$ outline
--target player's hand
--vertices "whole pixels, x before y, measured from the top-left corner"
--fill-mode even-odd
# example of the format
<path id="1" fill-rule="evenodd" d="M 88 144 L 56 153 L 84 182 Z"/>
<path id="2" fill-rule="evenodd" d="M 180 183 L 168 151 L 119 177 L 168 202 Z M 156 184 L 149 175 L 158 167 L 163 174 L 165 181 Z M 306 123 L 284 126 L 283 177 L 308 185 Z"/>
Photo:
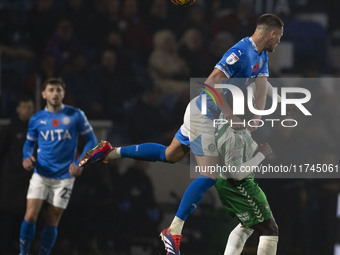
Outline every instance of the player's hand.
<path id="1" fill-rule="evenodd" d="M 244 123 L 240 118 L 235 115 L 230 115 L 227 119 L 229 124 L 232 129 L 240 129 L 246 127 L 242 124 Z"/>
<path id="2" fill-rule="evenodd" d="M 265 157 L 270 156 L 268 155 L 272 154 L 272 150 L 271 146 L 267 143 L 263 144 L 259 144 L 258 147 L 257 151 L 262 153 Z"/>
<path id="3" fill-rule="evenodd" d="M 34 169 L 34 167 L 36 160 L 34 156 L 30 156 L 32 157 L 29 157 L 24 160 L 23 159 L 22 165 L 25 170 L 29 171 L 33 169 Z"/>
<path id="4" fill-rule="evenodd" d="M 81 175 L 83 170 L 82 167 L 80 167 L 77 165 L 73 163 L 71 163 L 69 167 L 69 175 L 72 177 L 77 177 Z"/>

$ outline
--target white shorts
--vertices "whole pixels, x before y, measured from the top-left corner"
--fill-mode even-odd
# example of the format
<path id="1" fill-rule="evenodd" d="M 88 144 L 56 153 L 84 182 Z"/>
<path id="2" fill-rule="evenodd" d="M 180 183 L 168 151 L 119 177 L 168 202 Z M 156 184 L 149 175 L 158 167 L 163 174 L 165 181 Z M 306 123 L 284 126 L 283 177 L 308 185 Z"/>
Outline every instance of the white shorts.
<path id="1" fill-rule="evenodd" d="M 187 145 L 185 140 L 190 140 L 190 148 L 194 155 L 201 156 L 218 156 L 218 152 L 216 148 L 215 137 L 215 128 L 213 125 L 213 121 L 205 115 L 203 115 L 196 105 L 196 97 L 190 101 L 186 109 L 184 117 L 184 122 L 175 137 L 183 144 Z"/>
<path id="2" fill-rule="evenodd" d="M 75 178 L 59 179 L 48 178 L 40 175 L 36 173 L 34 173 L 31 178 L 29 186 L 27 195 L 26 199 L 40 199 L 45 200 L 49 203 L 56 207 L 63 208 L 61 209 L 66 209 L 69 202 L 73 187 Z"/>

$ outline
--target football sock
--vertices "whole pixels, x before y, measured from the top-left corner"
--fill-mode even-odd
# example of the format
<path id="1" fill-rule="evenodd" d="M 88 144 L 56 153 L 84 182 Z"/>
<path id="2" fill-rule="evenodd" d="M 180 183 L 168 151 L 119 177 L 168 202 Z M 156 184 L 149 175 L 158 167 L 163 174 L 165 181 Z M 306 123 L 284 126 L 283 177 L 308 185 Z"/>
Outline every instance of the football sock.
<path id="1" fill-rule="evenodd" d="M 254 231 L 254 230 L 243 226 L 239 223 L 231 232 L 229 236 L 224 255 L 240 255 L 247 240 L 251 235 Z"/>
<path id="2" fill-rule="evenodd" d="M 173 235 L 181 235 L 181 234 L 185 221 L 181 219 L 176 216 L 175 216 L 169 228 L 170 233 Z"/>
<path id="3" fill-rule="evenodd" d="M 148 161 L 161 161 L 166 162 L 165 151 L 167 147 L 163 145 L 155 143 L 143 143 L 145 144 L 127 146 L 125 147 L 121 147 L 120 151 L 121 157 L 133 158 L 136 159 Z"/>
<path id="4" fill-rule="evenodd" d="M 276 255 L 278 239 L 278 236 L 260 236 L 260 239 L 257 252 L 257 255 Z"/>
<path id="5" fill-rule="evenodd" d="M 29 252 L 31 244 L 35 235 L 36 225 L 36 223 L 34 222 L 29 222 L 24 219 L 21 226 L 20 233 L 20 255 L 27 255 Z"/>
<path id="6" fill-rule="evenodd" d="M 39 255 L 49 255 L 55 243 L 57 236 L 57 226 L 45 226 L 42 233 L 40 247 L 39 251 Z"/>
<path id="7" fill-rule="evenodd" d="M 211 178 L 201 175 L 197 178 L 189 185 L 184 194 L 178 209 L 176 216 L 184 222 L 186 220 L 187 216 L 191 214 L 192 212 L 198 205 L 202 199 L 205 192 L 212 186 L 217 182 Z M 171 225 L 169 228 L 170 233 L 175 234 L 181 234 L 183 226 L 183 224 Z"/>

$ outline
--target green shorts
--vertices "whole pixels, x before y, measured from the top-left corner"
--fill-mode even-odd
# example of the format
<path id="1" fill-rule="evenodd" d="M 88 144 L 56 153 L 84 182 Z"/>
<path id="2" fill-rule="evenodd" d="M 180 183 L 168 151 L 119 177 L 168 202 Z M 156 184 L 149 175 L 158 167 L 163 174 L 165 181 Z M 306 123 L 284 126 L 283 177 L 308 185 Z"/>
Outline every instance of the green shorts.
<path id="1" fill-rule="evenodd" d="M 232 216 L 237 216 L 244 226 L 250 227 L 254 225 L 262 222 L 270 218 L 272 214 L 271 210 L 268 203 L 267 199 L 264 193 L 255 181 L 251 178 L 240 181 L 226 180 L 222 178 L 218 178 L 215 185 L 220 199 L 223 205 Z"/>

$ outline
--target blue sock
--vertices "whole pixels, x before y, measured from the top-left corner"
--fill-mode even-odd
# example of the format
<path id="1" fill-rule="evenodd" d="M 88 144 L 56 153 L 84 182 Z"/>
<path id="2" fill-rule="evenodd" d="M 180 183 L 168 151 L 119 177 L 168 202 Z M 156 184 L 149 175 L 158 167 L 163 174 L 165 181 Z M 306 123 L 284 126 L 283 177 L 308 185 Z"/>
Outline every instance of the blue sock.
<path id="1" fill-rule="evenodd" d="M 28 222 L 24 219 L 21 226 L 20 233 L 20 255 L 28 255 L 30 248 L 32 242 L 35 235 L 36 225 L 36 223 L 35 222 L 29 223 L 31 222 Z"/>
<path id="2" fill-rule="evenodd" d="M 176 214 L 177 217 L 185 221 L 188 215 L 190 215 L 192 212 L 198 205 L 202 199 L 205 192 L 212 186 L 217 182 L 213 179 L 209 177 L 203 176 L 205 175 L 201 175 L 197 178 L 189 185 L 184 194 Z"/>
<path id="3" fill-rule="evenodd" d="M 57 226 L 45 226 L 42 233 L 41 240 L 40 244 L 39 255 L 49 255 L 55 243 L 57 236 Z"/>
<path id="4" fill-rule="evenodd" d="M 167 147 L 163 145 L 155 143 L 143 143 L 143 144 L 127 146 L 125 147 L 121 147 L 121 157 L 133 158 L 136 159 L 148 161 L 161 161 L 166 162 L 165 151 Z"/>

